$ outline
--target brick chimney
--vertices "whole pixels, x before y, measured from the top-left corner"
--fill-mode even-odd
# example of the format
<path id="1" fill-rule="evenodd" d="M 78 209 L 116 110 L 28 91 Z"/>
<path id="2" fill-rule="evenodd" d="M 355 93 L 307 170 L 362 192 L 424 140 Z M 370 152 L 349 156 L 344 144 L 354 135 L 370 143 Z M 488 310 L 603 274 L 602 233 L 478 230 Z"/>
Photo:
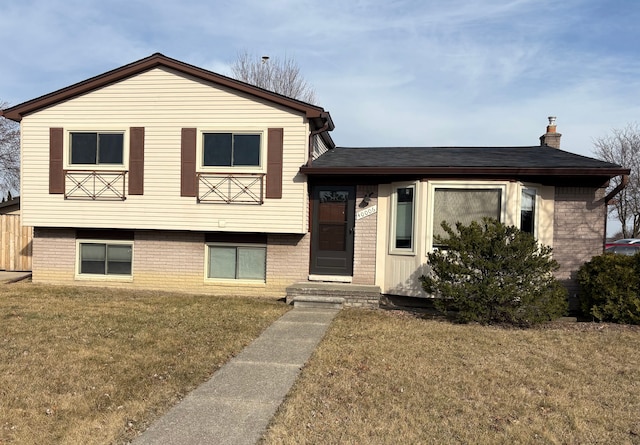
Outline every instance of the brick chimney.
<path id="1" fill-rule="evenodd" d="M 556 132 L 556 116 L 548 116 L 549 124 L 546 129 L 546 133 L 540 137 L 540 145 L 542 146 L 546 145 L 555 148 L 560 149 L 560 144 L 561 134 Z"/>

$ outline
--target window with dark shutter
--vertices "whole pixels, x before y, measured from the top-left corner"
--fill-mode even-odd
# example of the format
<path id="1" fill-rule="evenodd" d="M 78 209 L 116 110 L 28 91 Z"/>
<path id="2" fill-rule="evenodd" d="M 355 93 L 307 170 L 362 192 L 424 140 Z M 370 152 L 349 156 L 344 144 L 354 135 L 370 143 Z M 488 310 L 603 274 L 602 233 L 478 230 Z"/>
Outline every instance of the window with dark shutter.
<path id="1" fill-rule="evenodd" d="M 183 128 L 181 138 L 181 196 L 188 197 L 196 197 L 196 136 L 197 132 L 195 128 Z"/>
<path id="2" fill-rule="evenodd" d="M 128 195 L 144 195 L 144 145 L 145 131 L 144 127 L 131 127 L 130 132 L 129 164 Z"/>
<path id="3" fill-rule="evenodd" d="M 49 194 L 64 194 L 65 190 L 64 165 L 63 158 L 63 128 L 50 128 L 50 150 L 49 161 Z"/>
<path id="4" fill-rule="evenodd" d="M 266 198 L 275 199 L 282 199 L 283 155 L 283 128 L 268 128 L 268 135 L 267 167 L 266 186 Z"/>

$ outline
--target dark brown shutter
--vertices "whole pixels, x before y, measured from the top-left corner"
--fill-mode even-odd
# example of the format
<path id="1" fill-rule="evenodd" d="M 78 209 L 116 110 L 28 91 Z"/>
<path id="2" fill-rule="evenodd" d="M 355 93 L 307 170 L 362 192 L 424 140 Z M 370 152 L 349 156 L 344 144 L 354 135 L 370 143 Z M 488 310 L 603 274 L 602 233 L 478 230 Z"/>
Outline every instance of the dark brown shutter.
<path id="1" fill-rule="evenodd" d="M 266 198 L 277 199 L 282 199 L 282 178 L 283 174 L 282 170 L 283 166 L 283 128 L 269 128 L 268 133 L 267 169 L 266 184 Z"/>
<path id="2" fill-rule="evenodd" d="M 130 132 L 129 157 L 129 168 L 128 191 L 128 195 L 143 195 L 144 191 L 144 149 L 145 127 L 131 127 Z"/>
<path id="3" fill-rule="evenodd" d="M 50 141 L 49 186 L 49 194 L 65 194 L 64 162 L 63 161 L 63 128 L 50 128 Z"/>
<path id="4" fill-rule="evenodd" d="M 183 128 L 181 138 L 181 196 L 192 197 L 196 197 L 196 135 L 197 133 L 195 128 Z"/>

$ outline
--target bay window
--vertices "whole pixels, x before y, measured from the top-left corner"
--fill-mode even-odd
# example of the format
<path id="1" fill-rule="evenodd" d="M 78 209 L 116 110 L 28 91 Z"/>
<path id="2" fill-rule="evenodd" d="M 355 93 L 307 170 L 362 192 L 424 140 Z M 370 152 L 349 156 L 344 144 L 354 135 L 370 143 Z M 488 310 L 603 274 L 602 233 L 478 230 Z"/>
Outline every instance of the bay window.
<path id="1" fill-rule="evenodd" d="M 503 189 L 498 187 L 472 188 L 457 188 L 435 187 L 433 197 L 433 246 L 439 245 L 435 240 L 436 236 L 444 237 L 448 236 L 440 224 L 445 220 L 453 229 L 458 222 L 468 226 L 473 221 L 481 221 L 483 217 L 489 217 L 501 221 Z"/>

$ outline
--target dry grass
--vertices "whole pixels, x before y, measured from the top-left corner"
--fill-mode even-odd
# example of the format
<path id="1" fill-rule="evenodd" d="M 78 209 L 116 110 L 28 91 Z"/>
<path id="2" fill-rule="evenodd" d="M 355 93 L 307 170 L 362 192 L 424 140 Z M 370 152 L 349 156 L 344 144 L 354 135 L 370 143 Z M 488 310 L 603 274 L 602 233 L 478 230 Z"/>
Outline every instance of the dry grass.
<path id="1" fill-rule="evenodd" d="M 232 356 L 238 352 L 287 309 L 284 304 L 271 301 L 83 288 L 48 287 L 22 283 L 0 286 L 0 444 L 101 444 L 126 442 L 189 391 L 205 380 Z"/>
<path id="2" fill-rule="evenodd" d="M 458 325 L 382 311 L 346 310 L 339 315 L 272 423 L 264 441 L 268 444 L 438 444 L 456 443 L 477 444 L 640 444 L 640 329 L 632 327 L 590 324 L 558 324 L 530 330 L 517 330 L 475 325 Z"/>

